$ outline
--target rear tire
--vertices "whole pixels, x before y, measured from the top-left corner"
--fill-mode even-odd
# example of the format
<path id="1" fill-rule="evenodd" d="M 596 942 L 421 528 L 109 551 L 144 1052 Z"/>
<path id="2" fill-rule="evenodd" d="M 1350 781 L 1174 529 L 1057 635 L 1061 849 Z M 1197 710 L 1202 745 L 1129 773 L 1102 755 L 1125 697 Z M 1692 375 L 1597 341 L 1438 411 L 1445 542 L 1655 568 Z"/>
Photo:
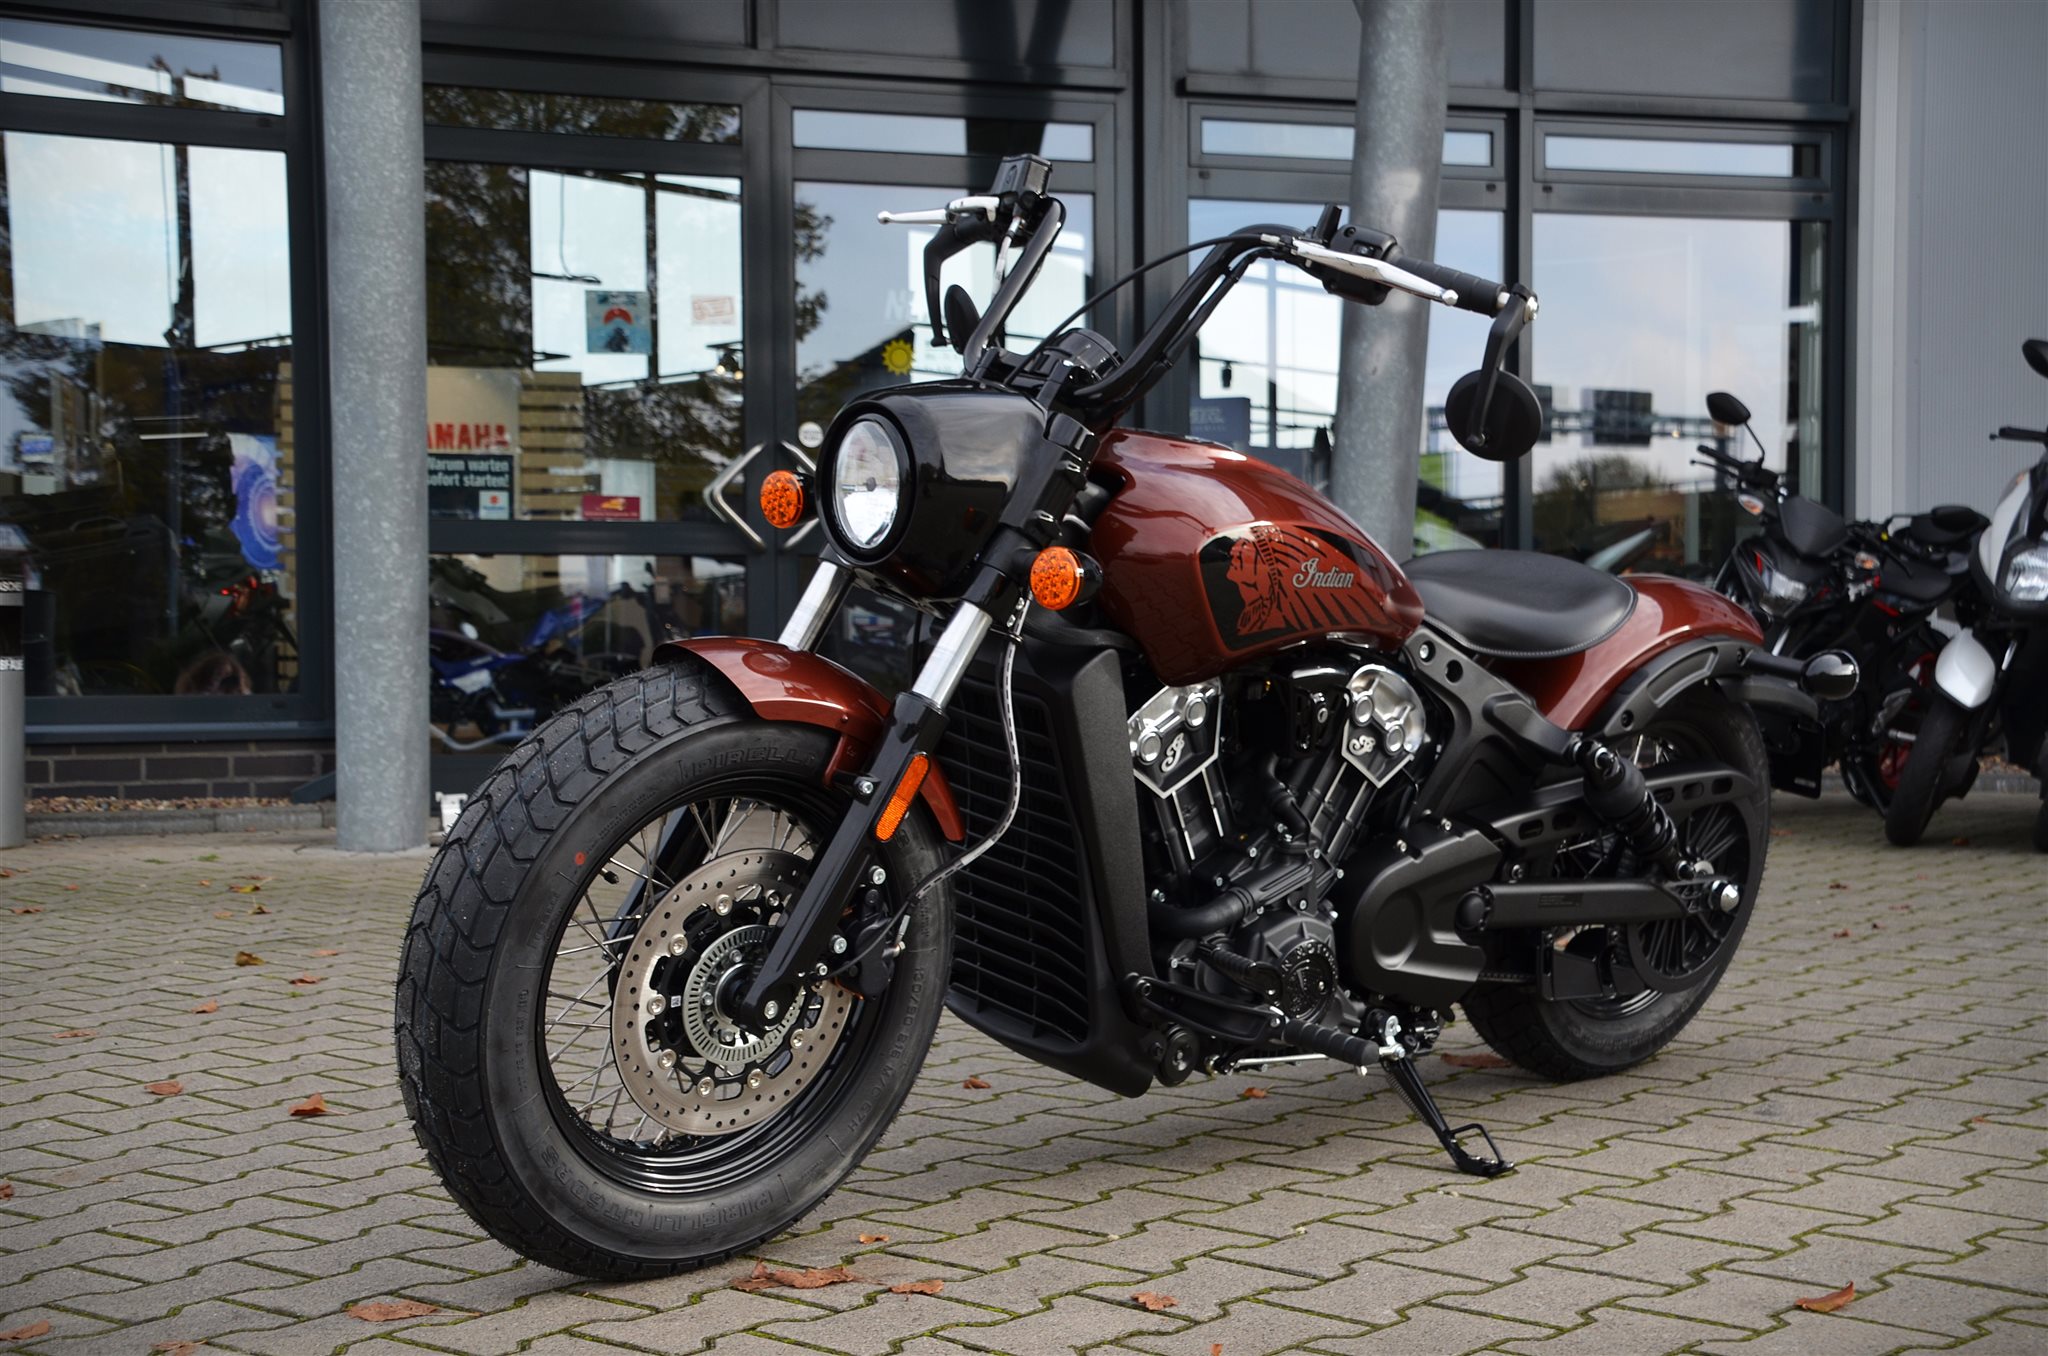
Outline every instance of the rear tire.
<path id="1" fill-rule="evenodd" d="M 668 905 L 708 937 L 729 919 L 778 917 L 778 894 L 698 895 L 632 890 L 635 874 L 657 879 L 671 855 L 636 838 L 650 823 L 678 825 L 700 805 L 727 805 L 723 826 L 713 819 L 671 865 L 680 883 L 692 862 L 739 860 L 732 827 L 741 807 L 787 806 L 787 822 L 804 831 L 744 851 L 809 847 L 836 826 L 846 799 L 823 782 L 837 736 L 815 727 L 763 722 L 710 670 L 690 661 L 659 666 L 598 689 L 544 724 L 500 765 L 468 805 L 429 868 L 403 949 L 396 998 L 396 1041 L 402 1094 L 422 1147 L 453 1198 L 492 1236 L 532 1260 L 574 1274 L 618 1280 L 658 1276 L 718 1261 L 784 1231 L 823 1199 L 865 1156 L 911 1090 L 939 1018 L 951 959 L 951 892 L 940 886 L 914 910 L 892 981 L 878 999 L 855 999 L 832 1024 L 796 1028 L 818 1070 L 778 1084 L 800 1054 L 763 1056 L 761 1085 L 737 1075 L 728 1088 L 698 1095 L 730 1117 L 750 1103 L 763 1113 L 741 1130 L 669 1131 L 618 1100 L 597 1120 L 608 1067 L 626 1094 L 609 1007 Z M 920 806 L 879 853 L 892 906 L 942 862 L 938 835 Z M 598 1081 L 585 1093 L 562 1069 L 586 1019 L 597 1039 L 573 1053 Z M 556 973 L 574 949 L 593 980 L 572 999 Z M 680 1099 L 690 1097 L 694 1044 L 674 1063 Z M 623 881 L 629 902 L 615 916 L 591 902 Z M 675 922 L 676 966 L 695 963 Z M 813 986 L 821 1015 L 832 981 Z"/>
<path id="2" fill-rule="evenodd" d="M 1885 818 L 1886 837 L 1894 845 L 1906 847 L 1919 843 L 1933 814 L 1941 802 L 1946 769 L 1967 722 L 1967 714 L 1950 701 L 1937 695 L 1930 701 Z"/>
<path id="3" fill-rule="evenodd" d="M 1735 954 L 1755 904 L 1768 841 L 1770 784 L 1768 755 L 1752 712 L 1710 688 L 1695 688 L 1673 703 L 1642 731 L 1645 740 L 1668 739 L 1679 746 L 1679 756 L 1717 758 L 1750 779 L 1756 792 L 1741 816 L 1747 827 L 1746 858 L 1735 877 L 1743 888 L 1741 902 L 1728 929 L 1704 964 L 1708 971 L 1693 987 L 1607 1006 L 1569 1000 L 1544 1000 L 1533 985 L 1480 985 L 1461 1004 L 1476 1031 L 1494 1051 L 1520 1067 L 1556 1081 L 1572 1081 L 1619 1072 L 1647 1060 L 1677 1035 L 1708 999 Z M 1683 834 L 1688 821 L 1678 821 Z"/>

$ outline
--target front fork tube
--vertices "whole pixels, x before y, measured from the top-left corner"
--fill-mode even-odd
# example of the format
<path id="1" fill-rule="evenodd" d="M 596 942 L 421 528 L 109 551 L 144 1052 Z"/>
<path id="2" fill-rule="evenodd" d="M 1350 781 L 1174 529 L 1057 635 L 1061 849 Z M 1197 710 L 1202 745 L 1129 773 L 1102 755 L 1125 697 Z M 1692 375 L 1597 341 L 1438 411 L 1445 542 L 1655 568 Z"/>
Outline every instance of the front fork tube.
<path id="1" fill-rule="evenodd" d="M 820 967 L 845 906 L 872 868 L 877 824 L 891 796 L 918 755 L 930 756 L 946 727 L 945 708 L 994 622 L 987 610 L 964 602 L 943 630 L 911 688 L 895 700 L 889 726 L 878 741 L 866 768 L 854 780 L 854 804 L 813 864 L 809 881 L 786 919 L 764 961 L 735 1005 L 734 1017 L 757 1030 L 773 1026 L 797 998 L 801 983 Z M 844 594 L 843 570 L 824 562 L 783 634 L 786 645 L 793 633 L 809 633 L 813 643 L 838 596 Z M 842 580 L 818 579 L 832 569 Z"/>

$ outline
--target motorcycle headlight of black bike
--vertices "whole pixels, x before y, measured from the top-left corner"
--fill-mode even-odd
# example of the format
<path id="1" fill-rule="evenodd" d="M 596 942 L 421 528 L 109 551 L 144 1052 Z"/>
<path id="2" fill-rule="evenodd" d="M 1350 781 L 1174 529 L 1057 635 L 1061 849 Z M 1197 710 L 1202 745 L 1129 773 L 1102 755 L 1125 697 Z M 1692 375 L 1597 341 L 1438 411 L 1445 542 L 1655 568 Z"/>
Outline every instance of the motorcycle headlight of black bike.
<path id="1" fill-rule="evenodd" d="M 1809 585 L 1788 575 L 1774 566 L 1760 552 L 1755 557 L 1757 584 L 1757 603 L 1768 616 L 1780 617 L 1790 612 L 1806 599 L 1810 590 Z"/>
<path id="2" fill-rule="evenodd" d="M 886 420 L 877 415 L 865 415 L 853 421 L 841 437 L 832 458 L 827 506 L 838 541 L 856 556 L 876 558 L 884 553 L 899 523 L 905 519 L 904 498 L 909 479 L 909 458 L 900 436 Z"/>

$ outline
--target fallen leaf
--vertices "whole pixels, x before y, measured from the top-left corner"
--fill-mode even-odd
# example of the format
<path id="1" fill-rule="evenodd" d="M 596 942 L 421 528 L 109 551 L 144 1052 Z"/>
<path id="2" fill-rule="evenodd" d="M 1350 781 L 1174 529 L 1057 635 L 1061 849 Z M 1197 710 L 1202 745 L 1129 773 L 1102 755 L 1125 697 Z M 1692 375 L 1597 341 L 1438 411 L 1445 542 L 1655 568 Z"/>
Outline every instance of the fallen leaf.
<path id="1" fill-rule="evenodd" d="M 1506 1068 L 1511 1066 L 1509 1061 L 1494 1053 L 1482 1051 L 1471 1053 L 1444 1053 L 1441 1057 L 1445 1062 L 1457 1068 L 1480 1069 Z"/>
<path id="2" fill-rule="evenodd" d="M 890 1242 L 890 1236 L 885 1234 L 873 1234 L 863 1233 L 858 1236 L 858 1241 L 863 1244 L 876 1244 Z"/>
<path id="3" fill-rule="evenodd" d="M 158 1096 L 172 1096 L 181 1094 L 184 1090 L 182 1083 L 176 1080 L 166 1080 L 145 1085 L 145 1091 Z"/>
<path id="4" fill-rule="evenodd" d="M 1872 921 L 1871 926 L 1870 924 L 1872 930 L 1882 930 L 1883 924 L 1877 921 Z"/>
<path id="5" fill-rule="evenodd" d="M 16 874 L 14 870 L 10 868 L 0 868 L 0 879 L 11 878 Z"/>
<path id="6" fill-rule="evenodd" d="M 769 1268 L 765 1263 L 757 1262 L 753 1272 L 748 1276 L 732 1283 L 732 1288 L 749 1292 L 778 1287 L 801 1289 L 815 1289 L 837 1284 L 854 1282 L 859 1279 L 842 1267 L 814 1268 L 797 1271 Z"/>
<path id="7" fill-rule="evenodd" d="M 1893 911 L 1912 911 L 1913 907 L 1910 903 L 1905 904 L 1895 904 L 1891 906 Z"/>
<path id="8" fill-rule="evenodd" d="M 330 1110 L 324 1101 L 324 1094 L 316 1092 L 301 1102 L 289 1107 L 289 1114 L 295 1117 L 308 1117 L 330 1114 Z"/>
<path id="9" fill-rule="evenodd" d="M 45 912 L 44 908 L 40 906 L 21 906 L 12 908 L 11 912 L 16 915 L 33 915 Z"/>
<path id="10" fill-rule="evenodd" d="M 1831 1313 L 1843 1307 L 1855 1297 L 1855 1285 L 1851 1283 L 1842 1288 L 1825 1296 L 1800 1298 L 1795 1301 L 1798 1308 L 1819 1313 Z"/>
<path id="11" fill-rule="evenodd" d="M 943 1280 L 934 1278 L 896 1284 L 890 1287 L 890 1293 L 902 1295 L 918 1294 L 929 1295 L 939 1294 L 943 1288 Z"/>
<path id="12" fill-rule="evenodd" d="M 1211 1344 L 1210 1356 L 1223 1356 L 1223 1346 L 1219 1341 Z"/>
<path id="13" fill-rule="evenodd" d="M 439 1306 L 413 1300 L 363 1302 L 349 1307 L 345 1312 L 351 1316 L 366 1322 L 388 1322 L 418 1317 L 439 1312 Z"/>
<path id="14" fill-rule="evenodd" d="M 264 960 L 254 953 L 246 951 L 237 951 L 234 962 L 237 967 L 259 966 L 265 964 Z"/>
<path id="15" fill-rule="evenodd" d="M 210 879 L 201 879 L 196 883 L 200 886 L 205 887 L 210 887 L 213 883 Z"/>
<path id="16" fill-rule="evenodd" d="M 30 1324 L 0 1333 L 0 1342 L 23 1341 L 48 1334 L 51 1330 L 51 1324 L 46 1320 L 38 1320 Z"/>
<path id="17" fill-rule="evenodd" d="M 338 949 L 330 948 L 321 948 L 308 953 L 309 956 L 317 958 L 325 958 L 337 956 L 343 953 Z"/>
<path id="18" fill-rule="evenodd" d="M 1173 1297 L 1155 1292 L 1141 1291 L 1131 1295 L 1132 1301 L 1150 1312 L 1157 1312 L 1176 1306 L 1177 1300 Z"/>
<path id="19" fill-rule="evenodd" d="M 217 919 L 228 919 L 235 916 L 233 910 L 216 910 L 213 916 Z"/>
<path id="20" fill-rule="evenodd" d="M 1971 845 L 1971 839 L 1967 836 L 1955 836 L 1950 841 L 1952 846 L 1966 847 Z"/>
<path id="21" fill-rule="evenodd" d="M 1831 934 L 1834 939 L 1842 939 L 1849 938 L 1853 935 L 1851 929 L 1843 928 Z"/>
<path id="22" fill-rule="evenodd" d="M 0 1201 L 11 1199 L 15 1193 L 15 1189 L 12 1184 L 8 1182 L 0 1181 Z"/>
<path id="23" fill-rule="evenodd" d="M 98 1033 L 95 1029 L 73 1029 L 57 1033 L 53 1038 L 62 1040 L 73 1039 L 87 1039 L 95 1037 Z"/>
<path id="24" fill-rule="evenodd" d="M 1831 882 L 1827 888 L 1831 890 L 1845 890 L 1850 887 L 1842 882 Z"/>
<path id="25" fill-rule="evenodd" d="M 991 1088 L 991 1084 L 977 1077 L 970 1077 L 961 1084 L 963 1089 L 972 1090 L 986 1090 Z"/>
<path id="26" fill-rule="evenodd" d="M 256 884 L 235 884 L 228 887 L 231 892 L 242 894 L 251 894 L 260 892 L 261 886 Z"/>
<path id="27" fill-rule="evenodd" d="M 322 982 L 322 977 L 312 975 L 308 973 L 303 973 L 287 982 L 296 986 L 310 986 Z"/>
<path id="28" fill-rule="evenodd" d="M 63 887 L 67 892 L 76 892 L 81 888 L 76 884 L 68 884 Z"/>
<path id="29" fill-rule="evenodd" d="M 169 1341 L 153 1344 L 152 1352 L 164 1353 L 168 1356 L 192 1356 L 207 1344 L 202 1341 Z"/>
<path id="30" fill-rule="evenodd" d="M 1971 1118 L 1971 1123 L 1976 1124 L 1986 1124 L 1991 1123 L 1988 1116 L 1979 1115 Z"/>
<path id="31" fill-rule="evenodd" d="M 209 999 L 189 1010 L 195 1014 L 210 1014 L 218 1011 L 219 1003 L 217 999 Z"/>
<path id="32" fill-rule="evenodd" d="M 1264 1099 L 1269 1095 L 1266 1089 L 1260 1087 L 1252 1086 L 1242 1089 L 1241 1097 L 1247 1099 Z"/>
<path id="33" fill-rule="evenodd" d="M 263 904 L 259 902 L 249 910 L 250 915 L 255 916 L 268 915 L 272 912 Z"/>

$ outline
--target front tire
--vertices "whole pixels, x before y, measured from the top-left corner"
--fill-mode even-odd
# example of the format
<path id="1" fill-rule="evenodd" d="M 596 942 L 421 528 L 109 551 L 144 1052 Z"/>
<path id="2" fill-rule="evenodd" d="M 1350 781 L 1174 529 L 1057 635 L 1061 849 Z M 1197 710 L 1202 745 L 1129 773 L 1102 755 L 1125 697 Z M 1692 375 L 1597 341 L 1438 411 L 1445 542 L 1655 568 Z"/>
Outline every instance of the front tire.
<path id="1" fill-rule="evenodd" d="M 837 737 L 819 728 L 760 722 L 715 673 L 689 660 L 655 667 L 597 690 L 544 724 L 494 771 L 446 838 L 420 891 L 401 960 L 395 1027 L 401 1089 L 422 1146 L 450 1193 L 489 1234 L 530 1259 L 578 1275 L 625 1280 L 674 1273 L 744 1251 L 792 1226 L 855 1168 L 887 1126 L 911 1088 L 937 1025 L 951 961 L 951 893 L 938 887 L 913 910 L 892 980 L 879 998 L 863 999 L 827 980 L 811 986 L 797 1040 L 732 1070 L 701 1052 L 753 1060 L 680 1031 L 694 1005 L 713 1012 L 693 969 L 769 933 L 805 859 L 835 828 L 847 802 L 824 782 Z M 938 836 L 921 807 L 878 852 L 891 909 L 941 863 Z M 657 949 L 675 944 L 673 1014 L 638 1023 L 639 988 L 623 1020 L 610 1009 L 632 974 L 651 986 L 668 961 L 639 954 L 670 914 Z M 655 1095 L 646 1050 L 630 1058 L 622 1031 L 670 1030 L 663 1121 L 640 1107 Z M 718 893 L 715 910 L 704 879 L 767 858 L 781 864 L 780 886 Z"/>
<path id="2" fill-rule="evenodd" d="M 1618 1073 L 1650 1058 L 1677 1035 L 1706 1002 L 1736 952 L 1757 898 L 1768 840 L 1770 783 L 1768 755 L 1753 713 L 1712 689 L 1696 688 L 1675 701 L 1640 733 L 1633 750 L 1624 739 L 1617 749 L 1643 763 L 1695 757 L 1715 758 L 1740 772 L 1753 783 L 1753 798 L 1738 809 L 1718 804 L 1677 821 L 1688 848 L 1712 847 L 1707 854 L 1741 886 L 1741 902 L 1710 950 L 1689 967 L 1690 987 L 1641 993 L 1622 1000 L 1544 1000 L 1534 985 L 1483 984 L 1461 1002 L 1476 1031 L 1498 1054 L 1525 1069 L 1560 1082 Z M 1642 948 L 1648 954 L 1673 954 L 1668 937 Z M 1668 925 L 1637 925 L 1691 927 L 1691 919 Z M 1699 836 L 1714 833 L 1712 845 Z"/>
<path id="3" fill-rule="evenodd" d="M 1952 702 L 1938 696 L 1929 703 L 1885 818 L 1886 838 L 1895 845 L 1905 847 L 1919 843 L 1941 799 L 1946 769 L 1967 722 L 1967 714 Z"/>

